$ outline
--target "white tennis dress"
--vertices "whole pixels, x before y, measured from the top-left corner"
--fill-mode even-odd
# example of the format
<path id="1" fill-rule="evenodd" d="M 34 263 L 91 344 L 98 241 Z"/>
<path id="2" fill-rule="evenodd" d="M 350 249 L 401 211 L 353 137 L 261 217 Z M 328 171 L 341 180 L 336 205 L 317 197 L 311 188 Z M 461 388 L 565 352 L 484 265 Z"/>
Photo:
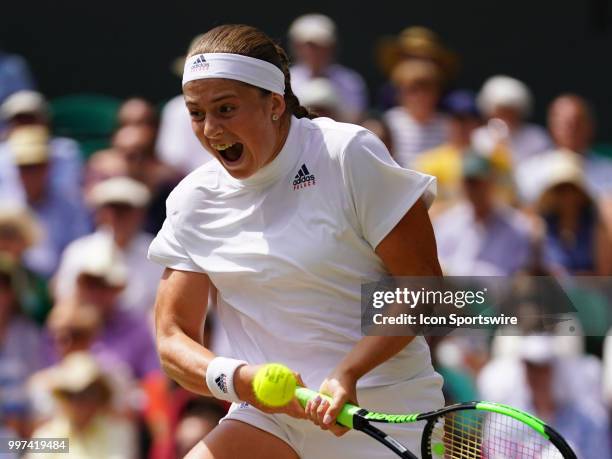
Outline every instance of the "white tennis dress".
<path id="1" fill-rule="evenodd" d="M 361 284 L 379 280 L 387 271 L 374 249 L 422 195 L 429 205 L 435 193 L 435 178 L 397 166 L 379 139 L 364 128 L 323 118 L 313 120 L 292 118 L 290 132 L 281 152 L 272 162 L 247 179 L 238 180 L 230 176 L 218 161 L 211 161 L 188 175 L 176 188 L 167 200 L 167 219 L 149 249 L 149 259 L 173 269 L 206 273 L 218 290 L 219 318 L 227 332 L 235 357 L 251 363 L 280 362 L 301 373 L 307 386 L 315 389 L 361 338 Z M 358 385 L 360 404 L 372 410 L 401 412 L 430 410 L 442 406 L 441 379 L 433 370 L 427 345 L 422 337 L 417 337 L 402 351 L 361 378 Z M 250 423 L 287 441 L 303 458 L 332 456 L 329 448 L 333 447 L 333 457 L 362 457 L 355 451 L 371 451 L 378 457 L 386 449 L 362 434 L 349 433 L 339 440 L 310 423 L 283 415 L 265 415 L 249 405 L 233 405 L 228 417 Z M 413 447 L 417 434 L 410 436 L 397 434 Z"/>

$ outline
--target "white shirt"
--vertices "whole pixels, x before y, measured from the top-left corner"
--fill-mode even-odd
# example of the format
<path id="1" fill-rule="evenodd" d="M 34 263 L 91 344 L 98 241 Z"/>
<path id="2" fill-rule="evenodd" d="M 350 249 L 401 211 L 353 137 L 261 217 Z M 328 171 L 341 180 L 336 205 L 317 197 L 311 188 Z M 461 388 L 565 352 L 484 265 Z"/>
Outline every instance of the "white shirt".
<path id="1" fill-rule="evenodd" d="M 476 220 L 472 206 L 467 202 L 460 202 L 440 215 L 434 222 L 439 258 L 445 273 L 454 276 L 505 276 L 513 274 L 524 267 L 528 261 L 530 250 L 529 231 L 529 223 L 519 212 L 509 207 L 499 207 L 484 221 Z"/>
<path id="2" fill-rule="evenodd" d="M 123 261 L 127 267 L 128 275 L 128 282 L 125 289 L 121 294 L 120 303 L 122 308 L 147 315 L 152 311 L 155 303 L 156 289 L 155 287 L 159 281 L 163 270 L 160 266 L 146 259 L 148 248 L 153 239 L 148 233 L 140 232 L 133 239 L 121 252 Z M 79 269 L 82 264 L 81 259 L 96 238 L 107 237 L 106 233 L 98 232 L 79 238 L 68 245 L 64 252 L 54 280 L 55 284 L 55 295 L 61 299 L 74 293 Z"/>
<path id="3" fill-rule="evenodd" d="M 160 160 L 169 165 L 186 174 L 192 171 L 203 164 L 213 159 L 212 155 L 207 152 L 199 142 L 191 128 L 191 120 L 182 95 L 179 95 L 167 102 L 162 111 L 159 131 L 156 148 Z"/>
<path id="4" fill-rule="evenodd" d="M 310 387 L 318 387 L 321 382 L 361 338 L 360 309 L 361 283 L 378 281 L 387 271 L 374 249 L 422 195 L 429 204 L 433 196 L 435 178 L 398 167 L 378 138 L 363 128 L 322 118 L 313 120 L 293 118 L 287 141 L 276 158 L 249 178 L 242 180 L 233 179 L 217 161 L 204 165 L 185 178 L 167 200 L 167 219 L 149 250 L 149 259 L 174 269 L 207 273 L 218 290 L 218 313 L 229 338 L 234 356 L 252 363 L 281 362 L 300 372 Z M 431 369 L 428 346 L 419 336 L 401 352 L 375 369 L 359 381 L 362 387 L 392 384 Z"/>

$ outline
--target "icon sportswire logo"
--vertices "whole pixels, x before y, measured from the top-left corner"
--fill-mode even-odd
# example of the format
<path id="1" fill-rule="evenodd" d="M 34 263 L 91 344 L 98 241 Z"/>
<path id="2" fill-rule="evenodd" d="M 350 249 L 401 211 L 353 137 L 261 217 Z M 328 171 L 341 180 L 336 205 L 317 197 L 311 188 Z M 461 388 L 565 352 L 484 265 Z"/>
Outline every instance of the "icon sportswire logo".
<path id="1" fill-rule="evenodd" d="M 314 174 L 311 174 L 304 163 L 300 168 L 294 179 L 293 184 L 293 190 L 299 189 L 310 186 L 314 186 L 316 183 Z"/>
<path id="2" fill-rule="evenodd" d="M 209 64 L 205 59 L 204 55 L 200 54 L 196 60 L 192 63 L 191 67 L 191 71 L 204 71 L 208 70 L 209 66 Z"/>

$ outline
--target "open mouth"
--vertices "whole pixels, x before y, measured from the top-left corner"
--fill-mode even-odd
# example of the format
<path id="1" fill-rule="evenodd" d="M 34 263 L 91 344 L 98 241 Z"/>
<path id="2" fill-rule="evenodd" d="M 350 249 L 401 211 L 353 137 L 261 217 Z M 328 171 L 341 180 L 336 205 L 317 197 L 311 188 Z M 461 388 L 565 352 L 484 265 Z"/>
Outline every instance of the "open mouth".
<path id="1" fill-rule="evenodd" d="M 230 163 L 238 161 L 241 157 L 243 152 L 243 144 L 239 143 L 232 144 L 222 144 L 212 145 L 215 149 L 221 156 L 226 162 Z"/>

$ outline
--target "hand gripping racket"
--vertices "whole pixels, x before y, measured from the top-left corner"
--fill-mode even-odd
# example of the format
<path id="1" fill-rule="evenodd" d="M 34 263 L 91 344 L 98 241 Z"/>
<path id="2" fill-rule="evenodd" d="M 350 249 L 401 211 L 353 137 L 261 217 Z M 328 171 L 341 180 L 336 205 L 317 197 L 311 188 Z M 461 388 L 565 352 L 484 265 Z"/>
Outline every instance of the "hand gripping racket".
<path id="1" fill-rule="evenodd" d="M 408 459 L 418 459 L 415 455 L 395 439 L 371 424 L 371 422 L 396 424 L 427 421 L 421 439 L 421 459 L 576 459 L 576 456 L 564 439 L 554 430 L 542 421 L 529 414 L 506 405 L 487 402 L 468 402 L 448 406 L 433 412 L 405 414 L 388 414 L 369 411 L 358 406 L 346 404 L 336 419 L 339 424 L 365 433 L 386 446 L 400 457 Z M 303 407 L 311 399 L 318 396 L 330 398 L 308 389 L 299 386 L 296 390 L 296 397 Z"/>

